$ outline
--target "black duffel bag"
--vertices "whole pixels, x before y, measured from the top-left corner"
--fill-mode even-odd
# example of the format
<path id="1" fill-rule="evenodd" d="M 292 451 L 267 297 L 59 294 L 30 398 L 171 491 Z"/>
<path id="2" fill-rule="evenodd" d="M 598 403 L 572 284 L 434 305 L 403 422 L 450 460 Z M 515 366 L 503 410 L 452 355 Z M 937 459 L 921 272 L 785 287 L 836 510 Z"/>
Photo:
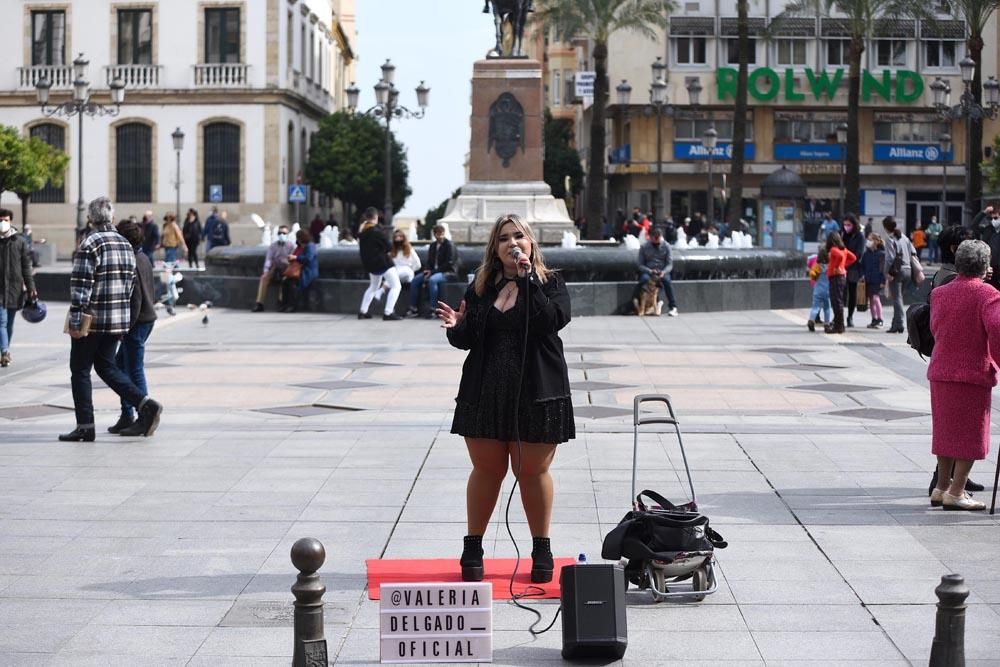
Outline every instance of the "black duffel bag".
<path id="1" fill-rule="evenodd" d="M 605 537 L 602 548 L 602 559 L 617 560 L 623 557 L 632 560 L 639 559 L 672 562 L 679 552 L 711 552 L 716 548 L 724 548 L 728 545 L 721 535 L 710 527 L 708 517 L 696 511 L 685 511 L 683 507 L 678 507 L 659 494 L 645 489 L 636 497 L 636 509 L 628 512 L 619 524 Z M 649 508 L 641 501 L 644 496 L 659 504 L 660 508 Z"/>

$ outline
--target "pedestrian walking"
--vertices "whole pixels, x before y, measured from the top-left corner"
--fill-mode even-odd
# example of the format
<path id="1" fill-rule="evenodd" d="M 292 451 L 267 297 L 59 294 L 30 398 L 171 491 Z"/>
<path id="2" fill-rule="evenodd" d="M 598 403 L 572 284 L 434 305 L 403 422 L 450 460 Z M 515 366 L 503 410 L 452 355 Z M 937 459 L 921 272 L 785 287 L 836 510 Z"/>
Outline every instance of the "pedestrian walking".
<path id="1" fill-rule="evenodd" d="M 928 263 L 938 263 L 940 255 L 939 248 L 939 238 L 943 228 L 942 224 L 938 221 L 937 216 L 932 216 L 926 231 L 927 239 L 928 259 Z"/>
<path id="2" fill-rule="evenodd" d="M 992 388 L 997 384 L 997 369 L 1000 359 L 995 354 L 1000 348 L 1000 292 L 983 282 L 990 268 L 990 247 L 982 241 L 966 240 L 959 245 L 955 258 L 956 279 L 934 290 L 930 327 L 935 343 L 927 373 L 930 384 L 932 419 L 932 453 L 937 457 L 938 471 L 953 471 L 951 477 L 941 473 L 930 498 L 931 506 L 942 506 L 946 510 L 984 510 L 985 504 L 972 498 L 965 490 L 966 481 L 975 461 L 984 459 L 989 451 Z"/>
<path id="3" fill-rule="evenodd" d="M 912 275 L 911 260 L 914 253 L 912 245 L 908 239 L 902 235 L 894 218 L 888 216 L 882 222 L 888 236 L 885 240 L 886 248 L 885 264 L 890 296 L 893 306 L 893 318 L 888 333 L 901 333 L 905 332 L 904 323 L 905 314 L 903 300 L 903 290 L 910 284 Z"/>
<path id="4" fill-rule="evenodd" d="M 860 261 L 863 257 L 866 249 L 866 242 L 856 218 L 853 214 L 844 215 L 843 227 L 844 231 L 843 238 L 844 245 L 858 259 L 847 267 L 846 282 L 846 294 L 847 314 L 846 325 L 849 329 L 854 327 L 853 316 L 858 305 L 858 286 L 863 276 L 863 269 Z"/>
<path id="5" fill-rule="evenodd" d="M 206 254 L 211 250 L 212 244 L 211 234 L 215 226 L 219 219 L 219 211 L 217 206 L 213 206 L 209 215 L 205 222 L 202 232 L 202 237 L 206 245 Z"/>
<path id="6" fill-rule="evenodd" d="M 0 208 L 0 367 L 8 367 L 12 362 L 10 348 L 16 314 L 26 303 L 38 299 L 32 271 L 32 263 L 28 243 L 13 225 L 13 214 L 10 210 Z"/>
<path id="7" fill-rule="evenodd" d="M 819 245 L 821 246 L 825 244 L 828 236 L 832 233 L 841 231 L 840 226 L 836 219 L 834 219 L 831 212 L 829 211 L 824 213 L 824 218 L 821 224 L 817 239 Z"/>
<path id="8" fill-rule="evenodd" d="M 155 263 L 155 252 L 160 246 L 161 237 L 159 228 L 155 221 L 151 210 L 147 210 L 144 214 L 141 223 L 144 236 L 142 244 L 142 248 L 151 262 Z"/>
<path id="9" fill-rule="evenodd" d="M 851 251 L 846 248 L 841 237 L 838 232 L 831 232 L 826 239 L 826 248 L 828 252 L 829 262 L 827 269 L 827 275 L 829 279 L 830 294 L 833 313 L 833 322 L 828 324 L 824 328 L 825 333 L 841 334 L 845 332 L 844 311 L 844 301 L 846 285 L 847 268 L 855 263 L 857 258 Z"/>
<path id="10" fill-rule="evenodd" d="M 814 332 L 816 323 L 821 322 L 819 318 L 821 310 L 824 315 L 824 321 L 828 323 L 832 322 L 832 310 L 830 298 L 830 286 L 827 271 L 829 260 L 829 253 L 825 247 L 821 247 L 816 256 L 809 259 L 812 263 L 809 267 L 809 276 L 812 282 L 812 302 L 807 327 L 810 332 Z"/>
<path id="11" fill-rule="evenodd" d="M 187 249 L 187 259 L 189 268 L 199 268 L 198 246 L 201 242 L 203 229 L 199 216 L 196 210 L 192 208 L 187 212 L 185 221 L 182 230 L 182 234 L 185 245 Z"/>
<path id="12" fill-rule="evenodd" d="M 135 281 L 135 257 L 131 244 L 113 228 L 113 206 L 108 198 L 102 196 L 90 202 L 88 230 L 74 254 L 70 283 L 71 292 L 67 328 L 71 341 L 70 366 L 76 425 L 72 431 L 58 436 L 61 441 L 95 441 L 95 428 L 91 379 L 91 369 L 116 393 L 138 407 L 138 421 L 142 435 L 152 436 L 158 426 L 162 406 L 135 385 L 115 364 L 118 341 L 130 329 L 131 315 L 130 300 Z"/>
<path id="13" fill-rule="evenodd" d="M 130 301 L 130 326 L 126 334 L 121 338 L 115 358 L 116 365 L 144 395 L 149 392 L 144 369 L 144 355 L 146 342 L 151 334 L 156 318 L 153 267 L 147 256 L 141 251 L 142 230 L 134 221 L 121 221 L 115 228 L 130 243 L 135 253 L 136 279 Z M 120 397 L 121 413 L 118 421 L 106 430 L 111 433 L 129 437 L 143 435 L 143 425 L 136 422 L 135 406 L 125 397 Z"/>
<path id="14" fill-rule="evenodd" d="M 872 232 L 868 238 L 865 251 L 860 262 L 865 283 L 865 288 L 871 320 L 867 328 L 875 329 L 880 328 L 883 324 L 881 294 L 886 285 L 885 264 L 885 243 L 879 234 Z"/>
<path id="15" fill-rule="evenodd" d="M 382 226 L 378 224 L 378 210 L 370 206 L 364 213 L 364 221 L 360 227 L 359 248 L 362 263 L 370 278 L 370 283 L 363 296 L 357 319 L 370 319 L 368 312 L 372 301 L 381 293 L 381 286 L 383 279 L 389 288 L 384 309 L 383 320 L 392 321 L 403 319 L 393 311 L 401 290 L 398 274 L 389 254 L 391 247 Z"/>
<path id="16" fill-rule="evenodd" d="M 576 437 L 567 366 L 559 333 L 571 319 L 570 295 L 560 275 L 548 269 L 531 229 L 515 214 L 500 217 L 493 227 L 477 274 L 456 311 L 442 301 L 436 307 L 450 345 L 469 352 L 463 367 L 451 432 L 463 436 L 472 465 L 466 493 L 467 527 L 460 564 L 464 581 L 482 581 L 485 575 L 482 542 L 509 467 L 516 471 L 523 506 L 532 538 L 531 582 L 542 583 L 552 580 L 554 569 L 549 533 L 553 499 L 553 481 L 549 470 L 558 445 Z M 520 250 L 519 258 L 514 258 L 514 247 Z"/>
<path id="17" fill-rule="evenodd" d="M 910 239 L 915 251 L 918 261 L 921 259 L 922 251 L 928 244 L 926 232 L 922 228 L 921 221 L 916 221 L 914 229 L 910 235 Z"/>
<path id="18" fill-rule="evenodd" d="M 164 262 L 167 267 L 174 267 L 178 262 L 181 253 L 187 254 L 187 248 L 182 231 L 176 220 L 176 216 L 172 211 L 165 214 L 160 244 L 164 250 Z"/>
<path id="19" fill-rule="evenodd" d="M 217 217 L 208 234 L 208 239 L 206 243 L 207 250 L 216 247 L 220 247 L 227 246 L 231 244 L 228 221 L 228 213 L 224 209 Z"/>

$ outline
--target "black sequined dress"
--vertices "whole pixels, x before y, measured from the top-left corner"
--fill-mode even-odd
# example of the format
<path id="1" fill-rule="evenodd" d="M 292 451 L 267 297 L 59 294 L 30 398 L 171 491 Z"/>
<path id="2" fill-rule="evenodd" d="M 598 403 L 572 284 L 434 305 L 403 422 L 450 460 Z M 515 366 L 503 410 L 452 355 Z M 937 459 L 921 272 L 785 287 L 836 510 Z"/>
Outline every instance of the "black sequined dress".
<path id="1" fill-rule="evenodd" d="M 494 439 L 509 442 L 516 441 L 514 417 L 524 341 L 525 308 L 523 296 L 519 296 L 515 306 L 504 313 L 492 305 L 488 309 L 485 342 L 486 356 L 478 403 L 457 401 L 451 432 L 465 437 Z M 571 398 L 567 397 L 538 401 L 528 398 L 535 395 L 525 372 L 519 404 L 517 429 L 522 442 L 556 444 L 565 442 L 576 437 Z"/>

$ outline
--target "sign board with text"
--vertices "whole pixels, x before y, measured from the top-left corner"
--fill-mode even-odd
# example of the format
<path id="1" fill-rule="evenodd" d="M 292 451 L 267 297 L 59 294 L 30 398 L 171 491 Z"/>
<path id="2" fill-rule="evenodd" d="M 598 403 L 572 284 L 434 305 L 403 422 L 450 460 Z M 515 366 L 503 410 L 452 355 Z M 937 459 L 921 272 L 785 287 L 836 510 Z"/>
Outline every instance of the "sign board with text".
<path id="1" fill-rule="evenodd" d="M 492 662 L 492 584 L 488 582 L 466 583 L 388 583 L 380 585 L 380 663 L 459 663 Z"/>
<path id="2" fill-rule="evenodd" d="M 896 191 L 891 189 L 885 189 L 883 190 L 861 190 L 861 214 L 869 216 L 896 216 Z"/>
<path id="3" fill-rule="evenodd" d="M 596 73 L 592 71 L 578 71 L 575 75 L 575 93 L 576 97 L 593 97 L 594 84 L 596 77 Z"/>
<path id="4" fill-rule="evenodd" d="M 708 160 L 708 149 L 699 142 L 685 141 L 674 141 L 674 160 Z M 716 145 L 712 153 L 713 160 L 731 160 L 733 151 L 732 143 L 719 141 Z M 744 145 L 744 159 L 749 160 L 755 160 L 755 144 L 747 141 Z"/>

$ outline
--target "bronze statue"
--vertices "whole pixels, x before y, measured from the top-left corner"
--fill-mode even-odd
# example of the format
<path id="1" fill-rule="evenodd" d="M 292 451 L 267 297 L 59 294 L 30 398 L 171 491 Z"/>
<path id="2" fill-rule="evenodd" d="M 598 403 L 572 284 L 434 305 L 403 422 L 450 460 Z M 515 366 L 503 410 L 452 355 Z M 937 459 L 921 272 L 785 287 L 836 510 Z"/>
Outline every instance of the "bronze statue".
<path id="1" fill-rule="evenodd" d="M 485 0 L 483 13 L 490 13 L 491 5 L 494 18 L 496 33 L 496 42 L 495 47 L 487 56 L 493 58 L 516 58 L 525 57 L 522 48 L 523 35 L 528 13 L 533 12 L 533 0 Z"/>

